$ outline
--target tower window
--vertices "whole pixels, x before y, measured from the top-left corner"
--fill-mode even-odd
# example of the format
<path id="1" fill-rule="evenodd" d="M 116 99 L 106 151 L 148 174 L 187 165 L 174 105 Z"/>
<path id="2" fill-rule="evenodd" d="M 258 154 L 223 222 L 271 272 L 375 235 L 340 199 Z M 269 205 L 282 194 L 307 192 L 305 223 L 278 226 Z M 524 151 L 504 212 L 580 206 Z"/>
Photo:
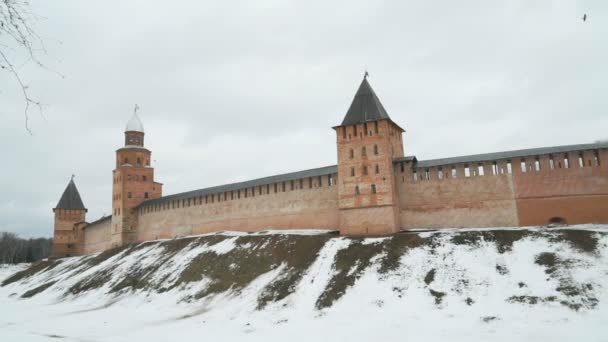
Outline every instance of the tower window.
<path id="1" fill-rule="evenodd" d="M 357 130 L 357 125 L 354 125 L 353 128 L 353 132 L 355 137 L 358 135 Z"/>
<path id="2" fill-rule="evenodd" d="M 128 158 L 124 158 L 124 164 L 128 164 L 129 162 Z"/>
<path id="3" fill-rule="evenodd" d="M 363 168 L 363 175 L 368 175 L 368 168 L 369 167 L 365 166 Z"/>
<path id="4" fill-rule="evenodd" d="M 366 155 L 366 147 L 362 147 L 362 156 L 365 157 Z"/>
<path id="5" fill-rule="evenodd" d="M 310 178 L 309 179 L 309 188 L 312 188 L 313 186 L 313 181 L 312 177 Z"/>
<path id="6" fill-rule="evenodd" d="M 130 181 L 131 179 L 131 175 L 127 175 L 127 180 Z"/>
<path id="7" fill-rule="evenodd" d="M 276 183 L 274 183 L 274 193 L 275 193 L 279 192 L 277 191 L 278 189 L 277 190 L 278 184 Z"/>
<path id="8" fill-rule="evenodd" d="M 146 181 L 147 179 L 145 175 L 143 176 L 142 177 L 142 181 Z"/>
<path id="9" fill-rule="evenodd" d="M 137 158 L 137 165 L 140 166 L 141 164 L 141 159 L 139 158 Z"/>
<path id="10" fill-rule="evenodd" d="M 318 176 L 318 186 L 321 187 L 322 187 L 322 177 L 320 176 Z"/>
<path id="11" fill-rule="evenodd" d="M 374 155 L 378 155 L 379 153 L 378 146 L 376 145 L 374 145 Z"/>
<path id="12" fill-rule="evenodd" d="M 378 164 L 376 164 L 375 167 L 375 173 L 378 174 L 380 173 L 380 169 Z M 403 164 L 401 164 L 402 168 L 402 173 L 403 171 Z"/>
<path id="13" fill-rule="evenodd" d="M 376 120 L 374 123 L 374 130 L 377 135 L 378 133 L 378 123 Z"/>
<path id="14" fill-rule="evenodd" d="M 376 186 L 377 185 L 373 184 L 371 186 L 371 193 L 374 194 L 376 193 Z"/>
<path id="15" fill-rule="evenodd" d="M 299 189 L 303 189 L 304 185 L 303 187 L 303 179 L 300 179 L 299 182 Z"/>
<path id="16" fill-rule="evenodd" d="M 128 194 L 128 198 L 132 198 L 132 193 L 130 192 L 128 192 L 127 196 Z"/>
<path id="17" fill-rule="evenodd" d="M 349 151 L 349 158 L 352 159 L 354 158 L 354 151 L 355 150 L 351 149 Z"/>
<path id="18" fill-rule="evenodd" d="M 343 139 L 346 139 L 346 135 L 347 135 L 346 131 L 346 127 L 342 127 L 343 137 Z"/>
<path id="19" fill-rule="evenodd" d="M 134 180 L 137 181 L 139 180 L 139 176 L 138 175 L 134 175 Z"/>
<path id="20" fill-rule="evenodd" d="M 350 174 L 353 178 L 355 175 L 355 168 L 353 167 L 351 167 Z"/>
<path id="21" fill-rule="evenodd" d="M 360 194 L 360 191 L 358 186 L 356 186 L 355 189 L 355 194 L 358 195 Z"/>
<path id="22" fill-rule="evenodd" d="M 149 198 L 148 192 L 145 192 L 144 194 L 144 198 L 147 198 L 145 199 Z"/>

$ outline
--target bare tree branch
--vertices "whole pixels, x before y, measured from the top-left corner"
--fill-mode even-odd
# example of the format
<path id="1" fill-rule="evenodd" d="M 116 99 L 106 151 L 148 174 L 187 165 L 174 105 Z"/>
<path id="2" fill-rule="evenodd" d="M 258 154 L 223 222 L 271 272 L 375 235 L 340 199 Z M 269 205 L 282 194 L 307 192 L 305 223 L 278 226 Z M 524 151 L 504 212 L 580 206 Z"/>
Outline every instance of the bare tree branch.
<path id="1" fill-rule="evenodd" d="M 32 134 L 29 124 L 29 113 L 32 106 L 38 108 L 42 116 L 42 104 L 30 94 L 29 87 L 23 80 L 19 74 L 19 68 L 6 52 L 11 51 L 15 53 L 23 53 L 27 55 L 27 59 L 24 63 L 33 62 L 39 67 L 49 70 L 37 57 L 37 53 L 41 53 L 46 54 L 46 50 L 42 40 L 32 27 L 32 23 L 34 23 L 42 18 L 31 11 L 29 1 L 25 0 L 0 0 L 0 71 L 8 72 L 12 77 L 20 88 L 25 104 L 24 108 L 25 128 L 28 133 Z"/>

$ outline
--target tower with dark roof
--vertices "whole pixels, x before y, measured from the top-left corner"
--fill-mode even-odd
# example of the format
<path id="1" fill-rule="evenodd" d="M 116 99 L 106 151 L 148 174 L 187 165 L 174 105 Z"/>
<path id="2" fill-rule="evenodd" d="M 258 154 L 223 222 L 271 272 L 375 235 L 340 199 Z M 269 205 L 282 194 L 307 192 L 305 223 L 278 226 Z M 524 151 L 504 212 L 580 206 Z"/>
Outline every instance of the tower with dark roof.
<path id="1" fill-rule="evenodd" d="M 337 140 L 339 219 L 339 226 L 341 234 L 356 235 L 381 235 L 399 232 L 399 201 L 396 181 L 394 176 L 393 159 L 404 157 L 402 134 L 404 130 L 392 120 L 369 83 L 365 75 L 341 124 L 335 128 Z"/>
<path id="2" fill-rule="evenodd" d="M 54 216 L 54 233 L 52 251 L 52 257 L 61 257 L 81 254 L 83 235 L 82 228 L 84 223 L 87 210 L 83 203 L 77 188 L 72 177 L 55 208 L 53 208 Z"/>
<path id="3" fill-rule="evenodd" d="M 111 239 L 111 247 L 121 246 L 137 241 L 138 226 L 136 209 L 139 204 L 149 199 L 157 198 L 162 195 L 162 184 L 154 181 L 154 170 L 151 166 L 151 151 L 144 147 L 144 132 L 143 125 L 136 111 L 125 127 L 125 145 L 116 151 L 116 167 L 113 171 Z"/>

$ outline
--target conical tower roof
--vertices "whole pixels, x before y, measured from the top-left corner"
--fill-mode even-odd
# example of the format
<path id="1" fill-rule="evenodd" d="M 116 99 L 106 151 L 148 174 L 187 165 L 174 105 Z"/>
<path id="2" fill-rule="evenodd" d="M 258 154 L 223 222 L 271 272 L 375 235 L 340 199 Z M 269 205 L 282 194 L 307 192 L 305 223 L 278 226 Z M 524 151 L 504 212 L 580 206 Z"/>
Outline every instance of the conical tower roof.
<path id="1" fill-rule="evenodd" d="M 341 125 L 344 126 L 362 123 L 384 119 L 391 119 L 376 94 L 367 80 L 367 77 L 364 77 Z"/>
<path id="2" fill-rule="evenodd" d="M 78 190 L 72 178 L 63 193 L 55 209 L 86 209 L 79 194 Z"/>

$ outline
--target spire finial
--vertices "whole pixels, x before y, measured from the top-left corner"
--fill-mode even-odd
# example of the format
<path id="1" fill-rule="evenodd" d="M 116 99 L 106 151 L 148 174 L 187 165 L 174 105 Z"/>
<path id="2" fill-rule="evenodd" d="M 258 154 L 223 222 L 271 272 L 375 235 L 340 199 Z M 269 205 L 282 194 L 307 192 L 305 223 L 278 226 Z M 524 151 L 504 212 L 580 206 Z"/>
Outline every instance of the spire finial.
<path id="1" fill-rule="evenodd" d="M 134 109 L 134 115 L 137 115 L 137 112 L 139 108 L 138 104 L 135 104 Z"/>
<path id="2" fill-rule="evenodd" d="M 71 176 L 71 181 L 73 181 L 75 177 L 75 176 L 73 173 Z"/>
<path id="3" fill-rule="evenodd" d="M 367 70 L 365 70 L 364 75 L 364 79 L 367 79 L 369 76 L 369 74 Z"/>

